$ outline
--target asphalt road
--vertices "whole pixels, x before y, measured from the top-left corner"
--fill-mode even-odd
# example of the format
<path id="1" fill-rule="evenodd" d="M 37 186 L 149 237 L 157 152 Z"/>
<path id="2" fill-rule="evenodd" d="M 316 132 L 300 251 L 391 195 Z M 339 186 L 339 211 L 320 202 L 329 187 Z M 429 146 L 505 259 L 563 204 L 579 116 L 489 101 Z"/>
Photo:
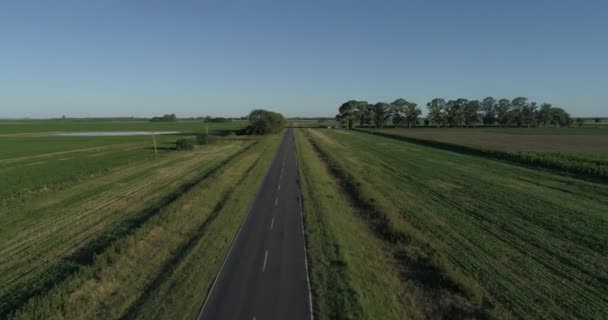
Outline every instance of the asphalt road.
<path id="1" fill-rule="evenodd" d="M 285 135 L 262 185 L 220 271 L 200 314 L 198 319 L 254 319 L 258 320 L 277 319 L 311 319 L 311 301 L 304 241 L 297 160 L 293 129 L 289 128 Z"/>

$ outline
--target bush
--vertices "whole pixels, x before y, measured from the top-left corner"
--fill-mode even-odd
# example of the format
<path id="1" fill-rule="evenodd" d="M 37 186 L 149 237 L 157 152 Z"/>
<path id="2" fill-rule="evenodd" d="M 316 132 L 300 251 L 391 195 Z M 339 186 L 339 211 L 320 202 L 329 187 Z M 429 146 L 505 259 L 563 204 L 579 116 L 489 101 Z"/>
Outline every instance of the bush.
<path id="1" fill-rule="evenodd" d="M 187 139 L 181 138 L 183 139 L 178 139 L 176 142 L 176 150 L 179 151 L 186 151 L 193 150 L 194 148 L 194 143 L 191 139 Z"/>
<path id="2" fill-rule="evenodd" d="M 199 145 L 204 145 L 212 143 L 216 141 L 217 139 L 217 137 L 210 135 L 206 133 L 201 133 L 196 135 L 196 143 Z"/>
<path id="3" fill-rule="evenodd" d="M 259 109 L 257 110 L 253 110 L 249 115 L 249 125 L 247 128 L 247 133 L 250 134 L 262 135 L 272 133 L 277 133 L 283 129 L 286 123 L 286 121 L 281 114 L 265 110 Z"/>
<path id="4" fill-rule="evenodd" d="M 201 133 L 196 135 L 196 143 L 199 145 L 205 145 L 209 143 L 209 135 L 205 133 Z"/>

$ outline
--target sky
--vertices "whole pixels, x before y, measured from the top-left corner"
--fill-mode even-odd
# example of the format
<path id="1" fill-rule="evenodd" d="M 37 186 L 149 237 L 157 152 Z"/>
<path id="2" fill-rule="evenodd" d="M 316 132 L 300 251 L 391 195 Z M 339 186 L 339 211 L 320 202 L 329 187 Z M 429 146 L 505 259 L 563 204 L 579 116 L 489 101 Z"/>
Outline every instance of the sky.
<path id="1" fill-rule="evenodd" d="M 487 96 L 512 98 L 519 96 L 563 107 L 574 116 L 608 116 L 608 1 L 531 0 L 359 1 L 326 0 L 276 1 L 218 1 L 40 0 L 1 0 L 0 5 L 0 118 L 19 118 L 133 116 L 153 116 L 171 112 L 183 117 L 207 115 L 237 117 L 257 108 L 271 109 L 290 117 L 334 116 L 340 104 L 350 99 L 389 102 L 400 97 L 417 103 L 425 111 L 427 102 L 436 97 L 481 99 Z"/>

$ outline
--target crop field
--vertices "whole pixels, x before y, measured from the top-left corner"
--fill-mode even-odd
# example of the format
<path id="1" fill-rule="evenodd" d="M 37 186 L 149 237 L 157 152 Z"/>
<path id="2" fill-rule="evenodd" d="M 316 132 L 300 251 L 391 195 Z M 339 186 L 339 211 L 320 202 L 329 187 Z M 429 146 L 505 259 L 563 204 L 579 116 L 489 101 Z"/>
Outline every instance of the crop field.
<path id="1" fill-rule="evenodd" d="M 201 122 L 156 123 L 127 121 L 117 122 L 83 122 L 39 121 L 30 122 L 15 121 L 8 124 L 0 122 L 0 132 L 14 132 L 10 134 L 0 134 L 0 174 L 3 178 L 0 182 L 0 204 L 8 200 L 21 199 L 37 192 L 59 189 L 88 177 L 106 174 L 114 167 L 132 164 L 155 158 L 152 136 L 95 136 L 91 137 L 73 136 L 50 136 L 42 133 L 57 130 L 75 130 L 69 132 L 107 130 L 111 131 L 124 130 L 128 131 L 141 130 L 180 130 L 184 131 L 202 128 Z M 155 135 L 159 156 L 170 153 L 175 146 L 174 142 L 182 135 Z M 238 120 L 233 123 L 214 123 L 209 125 L 209 133 L 214 134 L 222 134 L 227 131 L 243 128 L 244 124 Z"/>
<path id="2" fill-rule="evenodd" d="M 178 136 L 156 136 L 160 155 L 155 159 L 151 136 L 113 137 L 61 137 L 15 136 L 0 136 L 3 152 L 0 156 L 1 189 L 0 228 L 0 317 L 33 318 L 71 318 L 84 316 L 118 318 L 126 314 L 136 318 L 157 307 L 154 299 L 178 296 L 189 308 L 155 310 L 154 314 L 182 317 L 196 313 L 237 229 L 278 145 L 278 136 L 266 138 L 228 137 L 190 152 L 176 152 L 170 149 Z M 180 290 L 166 290 L 169 282 L 181 282 Z M 100 128 L 87 127 L 85 131 L 94 131 Z M 191 296 L 191 300 L 183 299 L 183 294 Z M 85 290 L 92 285 L 99 290 Z"/>
<path id="3" fill-rule="evenodd" d="M 247 125 L 247 121 L 243 120 L 234 120 L 230 122 L 216 123 L 208 123 L 204 124 L 202 120 L 183 120 L 172 122 L 128 121 L 103 121 L 81 120 L 32 120 L 0 121 L 0 135 L 18 134 L 22 135 L 29 134 L 57 132 L 78 132 L 101 131 L 169 131 L 192 132 L 202 132 L 206 124 L 210 133 L 218 133 L 229 130 L 237 130 L 242 128 Z"/>
<path id="4" fill-rule="evenodd" d="M 385 129 L 379 130 L 390 134 L 462 145 L 512 152 L 523 152 L 527 151 L 542 152 L 601 152 L 608 153 L 608 130 L 595 128 L 509 128 L 451 129 L 432 129 L 423 128 L 419 129 Z"/>
<path id="5" fill-rule="evenodd" d="M 382 318 L 381 312 L 391 313 L 396 318 L 458 317 L 493 318 L 575 318 L 602 319 L 608 317 L 608 214 L 608 185 L 480 157 L 428 147 L 360 132 L 337 130 L 300 129 L 298 146 L 301 158 L 309 160 L 300 170 L 309 176 L 303 180 L 305 214 L 312 269 L 313 294 L 323 302 L 317 302 L 316 313 L 330 318 L 342 310 L 366 313 L 367 318 Z M 398 307 L 387 298 L 383 312 L 362 306 L 376 295 L 382 296 L 388 290 L 402 305 Z M 370 266 L 384 277 L 367 274 L 360 265 Z M 361 247 L 372 256 L 378 256 L 376 263 L 360 253 Z M 335 299 L 336 291 L 348 293 L 345 300 Z M 316 190 L 339 190 L 335 192 L 314 196 Z M 335 230 L 356 231 L 356 237 Z"/>
<path id="6" fill-rule="evenodd" d="M 506 160 L 535 167 L 544 168 L 581 177 L 583 176 L 594 179 L 608 179 L 608 130 L 599 128 L 484 128 L 480 129 L 401 129 L 363 130 L 376 134 L 428 146 L 433 146 L 441 149 L 485 156 L 491 158 Z"/>

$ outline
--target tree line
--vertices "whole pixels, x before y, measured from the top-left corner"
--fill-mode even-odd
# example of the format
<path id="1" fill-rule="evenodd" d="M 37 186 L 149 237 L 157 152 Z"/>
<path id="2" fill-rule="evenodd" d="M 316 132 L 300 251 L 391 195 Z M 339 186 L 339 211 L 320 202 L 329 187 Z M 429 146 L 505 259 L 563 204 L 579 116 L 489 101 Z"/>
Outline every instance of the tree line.
<path id="1" fill-rule="evenodd" d="M 511 100 L 507 99 L 496 99 L 492 97 L 488 97 L 482 100 L 470 100 L 462 98 L 447 101 L 442 98 L 436 98 L 427 103 L 428 114 L 423 124 L 439 127 L 447 126 L 452 127 L 474 127 L 480 125 L 491 126 L 495 125 L 503 127 L 510 126 L 525 127 L 548 126 L 569 126 L 572 122 L 571 116 L 563 109 L 555 107 L 547 103 L 539 104 L 535 102 L 530 102 L 526 97 L 518 97 Z M 355 126 L 374 126 L 380 128 L 386 126 L 389 122 L 396 127 L 406 127 L 410 128 L 418 125 L 421 111 L 416 104 L 400 97 L 391 103 L 379 102 L 371 104 L 366 101 L 351 100 L 344 103 L 339 107 L 339 112 L 336 116 L 336 121 L 347 128 L 351 128 Z"/>

